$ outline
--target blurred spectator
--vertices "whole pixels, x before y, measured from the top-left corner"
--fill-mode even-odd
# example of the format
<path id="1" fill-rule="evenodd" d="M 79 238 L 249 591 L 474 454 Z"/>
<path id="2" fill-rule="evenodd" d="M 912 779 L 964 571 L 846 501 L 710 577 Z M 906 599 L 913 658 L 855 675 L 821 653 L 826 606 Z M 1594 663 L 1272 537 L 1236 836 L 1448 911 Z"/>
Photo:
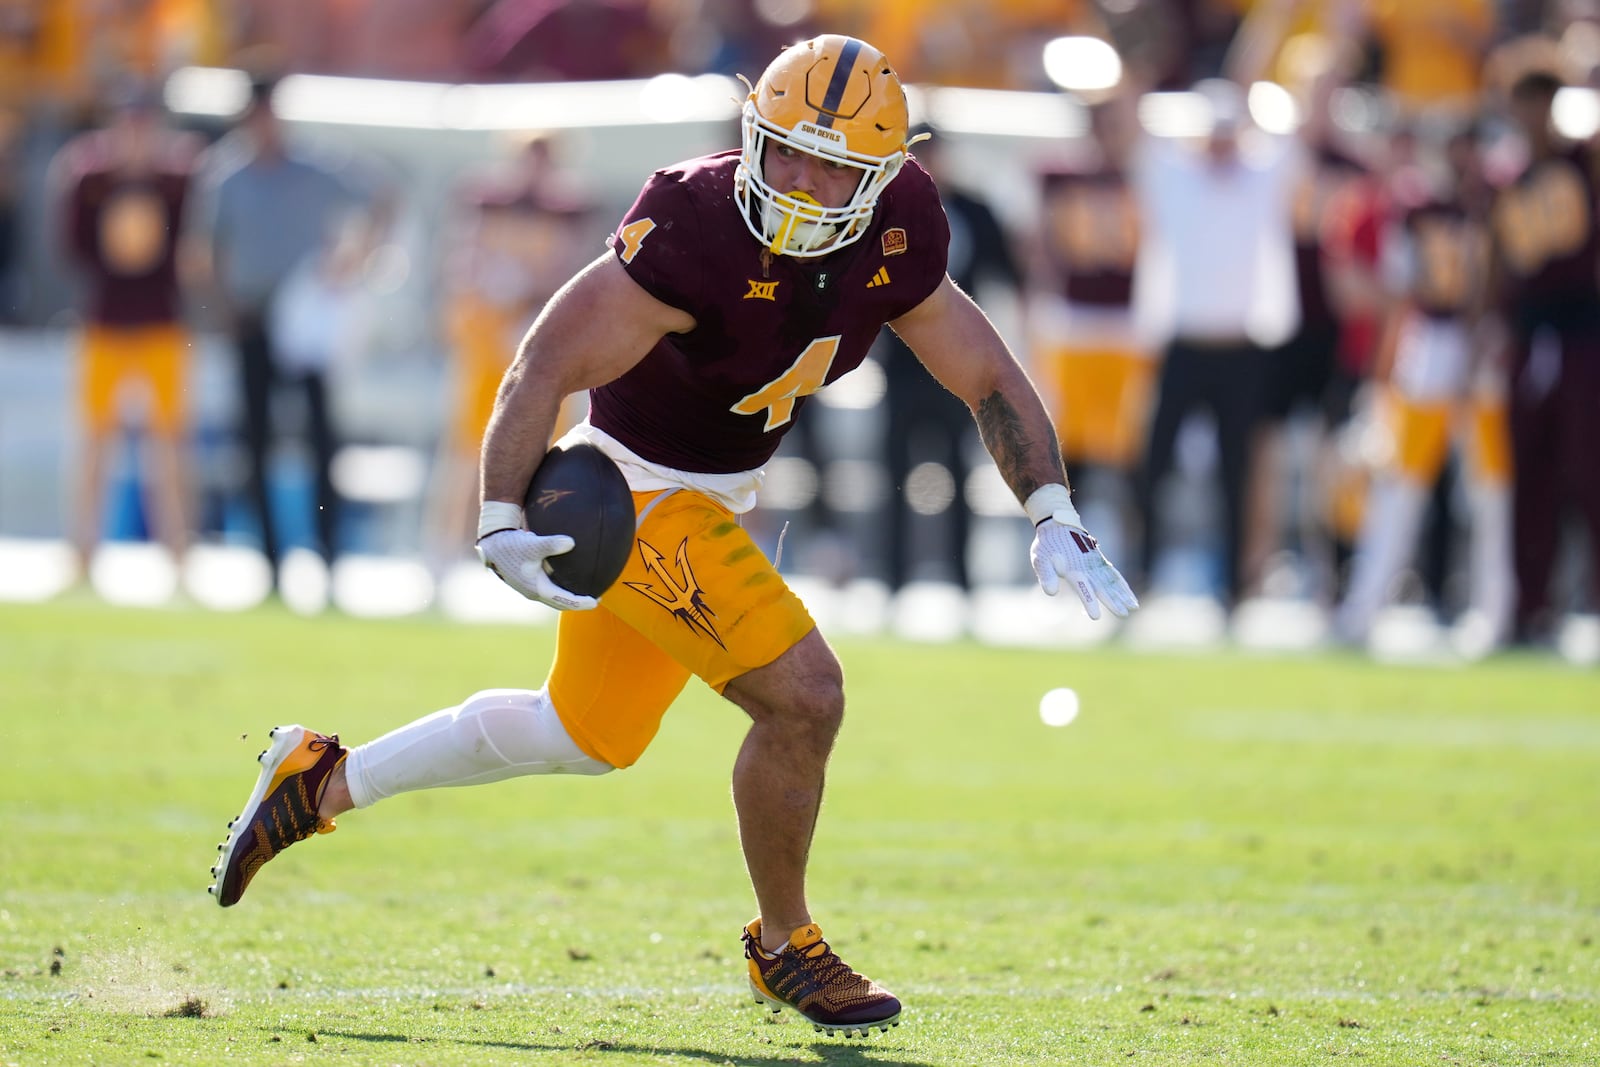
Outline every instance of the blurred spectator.
<path id="1" fill-rule="evenodd" d="M 181 322 L 180 231 L 199 149 L 197 141 L 164 127 L 154 94 L 145 87 L 120 89 L 111 124 L 68 141 L 52 165 L 52 183 L 59 198 L 65 248 L 82 277 L 81 398 L 85 435 L 73 527 L 73 543 L 85 568 L 102 536 L 102 515 L 110 448 L 134 389 L 140 389 L 151 501 L 149 516 L 155 535 L 178 562 L 190 540 L 190 482 L 185 456 L 190 339 Z"/>
<path id="2" fill-rule="evenodd" d="M 823 30 L 811 0 L 788 0 L 779 4 L 768 0 L 672 0 L 656 7 L 671 14 L 670 65 L 675 71 L 754 75 L 791 42 L 810 38 Z M 830 18 L 827 28 L 840 33 L 842 28 Z"/>
<path id="3" fill-rule="evenodd" d="M 480 0 L 320 0 L 233 0 L 238 48 L 245 54 L 270 53 L 282 71 L 437 81 L 458 80 L 461 74 L 461 45 L 468 26 L 484 4 Z"/>
<path id="4" fill-rule="evenodd" d="M 198 216 L 209 250 L 216 292 L 239 355 L 241 434 L 247 450 L 248 493 L 260 527 L 262 549 L 276 570 L 282 547 L 271 506 L 272 402 L 276 384 L 296 385 L 306 404 L 310 438 L 315 449 L 319 551 L 330 562 L 337 552 L 338 502 L 328 472 L 335 444 L 320 374 L 309 374 L 293 362 L 287 375 L 269 311 L 284 280 L 309 257 L 325 249 L 328 238 L 352 211 L 367 211 L 372 234 L 385 231 L 391 206 L 385 197 L 346 168 L 316 161 L 290 147 L 272 107 L 273 80 L 259 79 L 252 83 L 250 100 L 236 130 L 213 147 Z"/>
<path id="5" fill-rule="evenodd" d="M 1464 113 L 1474 108 L 1481 85 L 1482 66 L 1496 29 L 1495 0 L 1368 0 L 1367 7 L 1370 29 L 1381 60 L 1379 74 L 1382 85 L 1403 112 L 1412 113 L 1423 108 L 1449 107 Z"/>
<path id="6" fill-rule="evenodd" d="M 1395 301 L 1382 267 L 1384 234 L 1389 231 L 1394 201 L 1416 203 L 1429 194 L 1425 183 L 1419 183 L 1414 149 L 1415 137 L 1410 120 L 1401 120 L 1391 128 L 1370 132 L 1366 144 L 1373 168 L 1367 180 L 1344 183 L 1325 206 L 1321 238 L 1321 268 L 1339 320 L 1337 357 L 1325 399 L 1328 439 L 1314 477 L 1318 531 L 1328 539 L 1319 592 L 1332 605 L 1343 599 L 1348 566 L 1360 536 L 1370 482 L 1387 459 L 1378 443 L 1385 433 L 1371 376 L 1386 324 L 1391 320 Z M 1438 567 L 1426 573 L 1434 580 L 1429 587 L 1442 593 L 1444 560 L 1450 531 L 1442 521 L 1431 522 L 1424 542 Z M 1442 496 L 1451 468 L 1447 463 L 1434 497 Z"/>
<path id="7" fill-rule="evenodd" d="M 941 557 L 946 577 L 965 589 L 971 589 L 966 562 L 971 516 L 965 493 L 971 466 L 967 458 L 976 430 L 972 413 L 927 371 L 915 354 L 890 329 L 884 329 L 875 348 L 887 377 L 885 443 L 888 478 L 893 490 L 884 541 L 889 588 L 894 592 L 916 578 L 925 559 L 919 559 L 912 515 L 945 515 Z M 947 272 L 962 291 L 975 295 L 992 282 L 1019 294 L 1024 280 L 1009 240 L 989 204 L 953 183 L 942 135 L 926 123 L 913 130 L 913 140 L 924 134 L 928 139 L 918 142 L 914 155 L 936 182 L 951 230 Z M 950 496 L 947 506 L 937 507 L 944 494 L 914 479 L 912 473 L 930 464 L 940 467 L 949 478 Z M 885 243 L 886 270 L 891 271 L 896 250 Z"/>
<path id="8" fill-rule="evenodd" d="M 10 324 L 19 321 L 21 313 L 18 270 L 21 249 L 22 197 L 23 160 L 19 145 L 21 120 L 18 116 L 0 106 L 0 324 Z"/>
<path id="9" fill-rule="evenodd" d="M 265 332 L 271 339 L 271 375 L 275 383 L 292 387 L 303 397 L 315 485 L 316 526 L 324 557 L 331 562 L 337 549 L 342 502 L 332 483 L 331 470 L 339 439 L 330 408 L 329 373 L 360 358 L 376 331 L 374 297 L 368 284 L 369 268 L 378 240 L 366 212 L 354 209 L 328 219 L 326 232 L 319 243 L 287 272 L 274 291 L 266 309 Z"/>
<path id="10" fill-rule="evenodd" d="M 1377 611 L 1393 596 L 1393 583 L 1413 554 L 1431 490 L 1441 474 L 1453 440 L 1460 440 L 1471 456 L 1471 620 L 1476 648 L 1483 651 L 1507 638 L 1512 602 L 1509 513 L 1510 457 L 1501 391 L 1483 375 L 1473 338 L 1472 303 L 1481 290 L 1488 265 L 1488 203 L 1474 124 L 1466 122 L 1425 156 L 1427 186 L 1420 195 L 1398 205 L 1395 231 L 1384 240 L 1385 269 L 1398 302 L 1373 378 L 1382 389 L 1388 460 L 1371 491 L 1348 594 L 1339 611 L 1335 630 L 1346 642 L 1365 642 Z"/>
<path id="11" fill-rule="evenodd" d="M 836 0 L 819 5 L 831 27 L 842 19 L 851 21 L 855 31 L 878 44 L 908 82 L 986 88 L 1037 89 L 1045 86 L 1042 47 L 1051 38 L 1074 32 L 1105 36 L 1105 27 L 1092 0 L 890 0 L 865 6 Z"/>
<path id="12" fill-rule="evenodd" d="M 526 137 L 510 172 L 471 176 L 460 189 L 447 252 L 444 307 L 451 357 L 452 399 L 435 461 L 424 538 L 430 564 L 436 572 L 471 551 L 477 513 L 479 452 L 500 382 L 530 324 L 557 289 L 588 259 L 591 207 L 556 169 L 552 137 L 542 134 Z M 582 411 L 564 411 L 557 436 L 579 420 Z M 582 407 L 576 396 L 568 404 Z"/>
<path id="13" fill-rule="evenodd" d="M 1588 525 L 1592 603 L 1600 605 L 1600 480 L 1594 461 L 1600 454 L 1600 381 L 1600 224 L 1596 218 L 1596 152 L 1593 143 L 1567 141 L 1553 126 L 1551 110 L 1563 80 L 1550 69 L 1534 67 L 1514 78 L 1509 91 L 1510 115 L 1526 142 L 1527 166 L 1498 196 L 1493 211 L 1495 286 L 1510 334 L 1507 397 L 1510 409 L 1514 477 L 1513 540 L 1518 592 L 1514 634 L 1521 643 L 1549 639 L 1559 606 L 1552 606 L 1550 583 L 1568 507 L 1576 509 Z"/>
<path id="14" fill-rule="evenodd" d="M 345 10 L 346 23 L 341 29 L 341 46 L 335 59 L 337 73 L 356 76 L 433 81 L 458 81 L 462 72 L 461 43 L 470 24 L 483 5 L 482 0 L 346 0 L 343 4 L 331 6 Z"/>
<path id="15" fill-rule="evenodd" d="M 1109 32 L 1130 69 L 1139 70 L 1141 81 L 1156 91 L 1178 91 L 1222 73 L 1226 52 L 1241 23 L 1245 4 L 1237 0 L 1121 0 L 1114 4 L 1097 5 L 1104 13 Z"/>
<path id="16" fill-rule="evenodd" d="M 1304 169 L 1294 141 L 1240 128 L 1248 116 L 1241 87 L 1218 79 L 1199 86 L 1210 110 L 1210 131 L 1198 144 L 1148 136 L 1135 172 L 1147 254 L 1140 266 L 1153 314 L 1165 320 L 1166 345 L 1139 489 L 1139 512 L 1145 519 L 1142 559 L 1145 583 L 1152 583 L 1165 520 L 1156 493 L 1173 463 L 1179 429 L 1192 411 L 1207 410 L 1214 417 L 1222 494 L 1221 590 L 1230 607 L 1242 594 L 1241 550 L 1251 448 L 1263 401 L 1269 351 L 1287 339 L 1298 326 L 1299 313 L 1294 285 L 1291 198 Z"/>
<path id="17" fill-rule="evenodd" d="M 1145 340 L 1138 336 L 1133 308 L 1133 287 L 1141 227 L 1130 176 L 1131 156 L 1138 134 L 1135 94 L 1125 90 L 1088 106 L 1089 137 L 1073 158 L 1042 170 L 1036 306 L 1033 347 L 1040 389 L 1052 411 L 1081 511 L 1090 503 L 1111 507 L 1120 519 L 1094 518 L 1106 551 L 1114 555 L 1133 529 L 1131 474 L 1144 446 L 1154 362 Z"/>
<path id="18" fill-rule="evenodd" d="M 1289 39 L 1294 17 L 1315 6 L 1302 0 L 1268 0 L 1254 8 L 1228 57 L 1228 73 L 1245 86 L 1261 79 L 1274 55 L 1281 75 L 1295 91 L 1302 116 L 1297 132 L 1305 161 L 1294 204 L 1295 273 L 1300 311 L 1299 329 L 1268 358 L 1261 419 L 1253 449 L 1243 562 L 1245 587 L 1255 593 L 1287 591 L 1311 578 L 1326 601 L 1334 599 L 1332 551 L 1311 488 L 1329 438 L 1327 431 L 1341 419 L 1341 395 L 1334 387 L 1344 318 L 1370 313 L 1382 298 L 1375 260 L 1351 255 L 1330 264 L 1325 249 L 1332 211 L 1344 197 L 1362 195 L 1350 187 L 1375 181 L 1360 146 L 1334 120 L 1332 101 L 1345 84 L 1354 56 L 1327 37 L 1312 32 Z M 1310 441 L 1300 454 L 1289 448 L 1288 425 L 1297 418 L 1309 421 Z"/>
<path id="19" fill-rule="evenodd" d="M 499 81 L 576 81 L 638 78 L 653 75 L 666 68 L 666 36 L 644 0 L 496 0 L 473 22 L 465 43 L 465 63 L 472 76 Z"/>
<path id="20" fill-rule="evenodd" d="M 227 51 L 226 14 L 219 0 L 42 0 L 14 2 L 4 10 L 6 55 L 0 65 L 0 91 L 22 92 L 30 103 L 77 113 L 89 109 L 101 87 L 128 73 L 154 83 L 178 66 L 195 63 L 213 65 L 221 63 Z"/>

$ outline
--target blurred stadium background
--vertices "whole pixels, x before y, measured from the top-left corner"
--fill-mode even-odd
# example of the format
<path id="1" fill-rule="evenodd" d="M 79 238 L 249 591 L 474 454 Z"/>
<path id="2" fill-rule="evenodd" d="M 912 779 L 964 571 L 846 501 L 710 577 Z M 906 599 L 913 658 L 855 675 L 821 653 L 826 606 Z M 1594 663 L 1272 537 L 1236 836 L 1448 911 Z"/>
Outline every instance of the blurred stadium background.
<path id="1" fill-rule="evenodd" d="M 1147 88 L 1138 116 L 1149 135 L 1182 138 L 1205 133 L 1210 121 L 1196 83 L 1217 75 L 1241 28 L 1268 8 L 1291 15 L 1300 42 L 1358 29 L 1359 66 L 1333 110 L 1350 137 L 1378 142 L 1398 126 L 1397 46 L 1418 8 L 1472 29 L 1472 108 L 1483 87 L 1480 62 L 1499 44 L 1535 32 L 1590 76 L 1600 55 L 1596 5 L 1522 0 L 1326 0 L 1292 5 L 1263 0 L 1027 0 L 860 3 L 838 0 L 10 0 L 0 8 L 0 212 L 0 600 L 44 600 L 83 587 L 114 603 L 247 609 L 269 595 L 252 516 L 243 496 L 234 359 L 221 322 L 199 296 L 184 309 L 195 336 L 189 431 L 198 506 L 192 547 L 181 567 L 151 542 L 135 448 L 124 450 L 106 493 L 105 541 L 84 575 L 68 546 L 73 483 L 82 457 L 76 388 L 77 295 L 52 204 L 51 162 L 73 134 L 105 124 L 108 103 L 131 76 L 155 87 L 170 123 L 216 143 L 246 106 L 253 74 L 282 75 L 271 102 L 294 144 L 334 165 L 366 166 L 396 195 L 397 216 L 363 275 L 374 326 L 329 372 L 340 445 L 332 480 L 346 505 L 331 571 L 313 552 L 313 480 L 294 397 L 278 397 L 285 432 L 272 460 L 271 495 L 288 545 L 280 592 L 292 609 L 374 616 L 439 611 L 464 619 L 548 621 L 469 562 L 432 560 L 424 536 L 438 441 L 448 430 L 453 360 L 445 305 L 453 220 L 464 181 L 516 161 L 532 134 L 550 138 L 559 170 L 575 179 L 591 206 L 581 241 L 594 252 L 653 167 L 737 144 L 738 74 L 754 77 L 782 44 L 819 30 L 857 33 L 883 47 L 912 87 L 913 118 L 935 123 L 948 149 L 952 181 L 985 199 L 1020 245 L 1041 225 L 1039 169 L 1082 148 L 1090 103 L 1136 68 Z M 919 470 L 903 489 L 914 512 L 930 518 L 963 503 L 973 514 L 970 597 L 951 582 L 938 526 L 912 524 L 924 564 L 896 597 L 885 584 L 880 532 L 895 494 L 883 462 L 885 372 L 872 361 L 819 396 L 809 450 L 789 443 L 772 464 L 762 506 L 750 519 L 771 554 L 786 526 L 784 568 L 827 628 L 944 640 L 968 636 L 999 643 L 1090 644 L 1120 636 L 1112 624 L 1081 621 L 1076 605 L 1044 602 L 1027 568 L 1027 523 L 981 452 L 963 485 L 943 465 Z M 1203 419 L 1182 434 L 1176 472 L 1162 492 L 1171 521 L 1158 582 L 1125 638 L 1154 646 L 1317 647 L 1329 639 L 1328 607 L 1290 547 L 1276 579 L 1230 613 L 1217 595 L 1218 523 L 1210 479 L 1217 457 Z M 1446 627 L 1462 606 L 1459 549 L 1441 603 L 1427 603 L 1414 576 L 1374 632 L 1373 649 L 1391 656 L 1449 661 L 1462 655 Z M 1600 663 L 1600 639 L 1575 530 L 1559 570 L 1565 620 L 1554 648 L 1575 662 Z M 1290 93 L 1264 79 L 1247 96 L 1257 126 L 1292 135 L 1299 117 Z M 1028 296 L 994 288 L 976 294 L 1022 357 L 1030 355 L 1024 324 Z M 1580 76 L 1558 101 L 1557 122 L 1579 138 L 1600 129 L 1600 101 Z M 1104 540 L 1120 565 L 1134 549 L 1113 527 Z M 1288 447 L 1298 455 L 1314 447 L 1294 425 Z"/>

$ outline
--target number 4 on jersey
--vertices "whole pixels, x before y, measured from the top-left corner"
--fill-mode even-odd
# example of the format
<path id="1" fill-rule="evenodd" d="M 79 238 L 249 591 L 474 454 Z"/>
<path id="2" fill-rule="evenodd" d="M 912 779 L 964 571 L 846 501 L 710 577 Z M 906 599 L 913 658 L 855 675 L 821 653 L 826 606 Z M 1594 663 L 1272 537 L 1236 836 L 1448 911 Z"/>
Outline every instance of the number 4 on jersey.
<path id="1" fill-rule="evenodd" d="M 783 374 L 740 400 L 730 409 L 737 414 L 754 415 L 766 411 L 765 431 L 771 431 L 787 424 L 793 418 L 795 398 L 815 393 L 825 384 L 827 374 L 836 355 L 842 334 L 814 339 Z"/>
<path id="2" fill-rule="evenodd" d="M 656 226 L 652 218 L 647 217 L 638 219 L 624 227 L 617 233 L 622 245 L 618 256 L 624 264 L 631 263 L 638 253 L 645 238 Z"/>

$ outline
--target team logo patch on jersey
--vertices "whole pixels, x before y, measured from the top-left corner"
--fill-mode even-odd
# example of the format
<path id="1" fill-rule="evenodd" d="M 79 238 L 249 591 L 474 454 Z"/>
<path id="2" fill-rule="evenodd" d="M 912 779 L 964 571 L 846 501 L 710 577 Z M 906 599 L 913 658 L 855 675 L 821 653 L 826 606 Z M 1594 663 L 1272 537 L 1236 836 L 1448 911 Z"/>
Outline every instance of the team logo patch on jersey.
<path id="1" fill-rule="evenodd" d="M 906 253 L 908 244 L 906 231 L 902 228 L 895 227 L 889 229 L 884 232 L 881 239 L 882 253 L 885 257 Z"/>
<path id="2" fill-rule="evenodd" d="M 891 280 L 889 274 L 885 266 L 880 266 L 878 270 L 871 280 L 865 285 L 868 288 L 878 287 L 890 284 Z"/>
<path id="3" fill-rule="evenodd" d="M 775 294 L 779 281 L 760 281 L 747 278 L 749 289 L 742 299 L 761 299 L 775 302 Z"/>
<path id="4" fill-rule="evenodd" d="M 661 552 L 641 538 L 637 543 L 646 571 L 656 580 L 652 582 L 624 582 L 628 587 L 644 595 L 676 617 L 692 630 L 708 637 L 725 650 L 725 645 L 715 627 L 715 614 L 705 602 L 704 595 L 689 564 L 686 537 L 676 551 L 676 576 L 669 569 Z"/>

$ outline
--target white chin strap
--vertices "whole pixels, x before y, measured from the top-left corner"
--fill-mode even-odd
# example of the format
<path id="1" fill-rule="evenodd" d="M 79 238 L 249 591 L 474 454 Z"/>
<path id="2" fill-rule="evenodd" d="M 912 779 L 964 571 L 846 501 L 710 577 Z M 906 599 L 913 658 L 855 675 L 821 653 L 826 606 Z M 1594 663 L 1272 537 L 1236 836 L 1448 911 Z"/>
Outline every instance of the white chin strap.
<path id="1" fill-rule="evenodd" d="M 769 250 L 775 254 L 808 252 L 829 239 L 838 229 L 838 225 L 807 221 L 806 205 L 820 206 L 814 198 L 803 192 L 792 192 L 786 195 L 788 200 L 798 202 L 792 209 L 774 201 L 763 204 L 763 232 L 770 235 Z"/>

